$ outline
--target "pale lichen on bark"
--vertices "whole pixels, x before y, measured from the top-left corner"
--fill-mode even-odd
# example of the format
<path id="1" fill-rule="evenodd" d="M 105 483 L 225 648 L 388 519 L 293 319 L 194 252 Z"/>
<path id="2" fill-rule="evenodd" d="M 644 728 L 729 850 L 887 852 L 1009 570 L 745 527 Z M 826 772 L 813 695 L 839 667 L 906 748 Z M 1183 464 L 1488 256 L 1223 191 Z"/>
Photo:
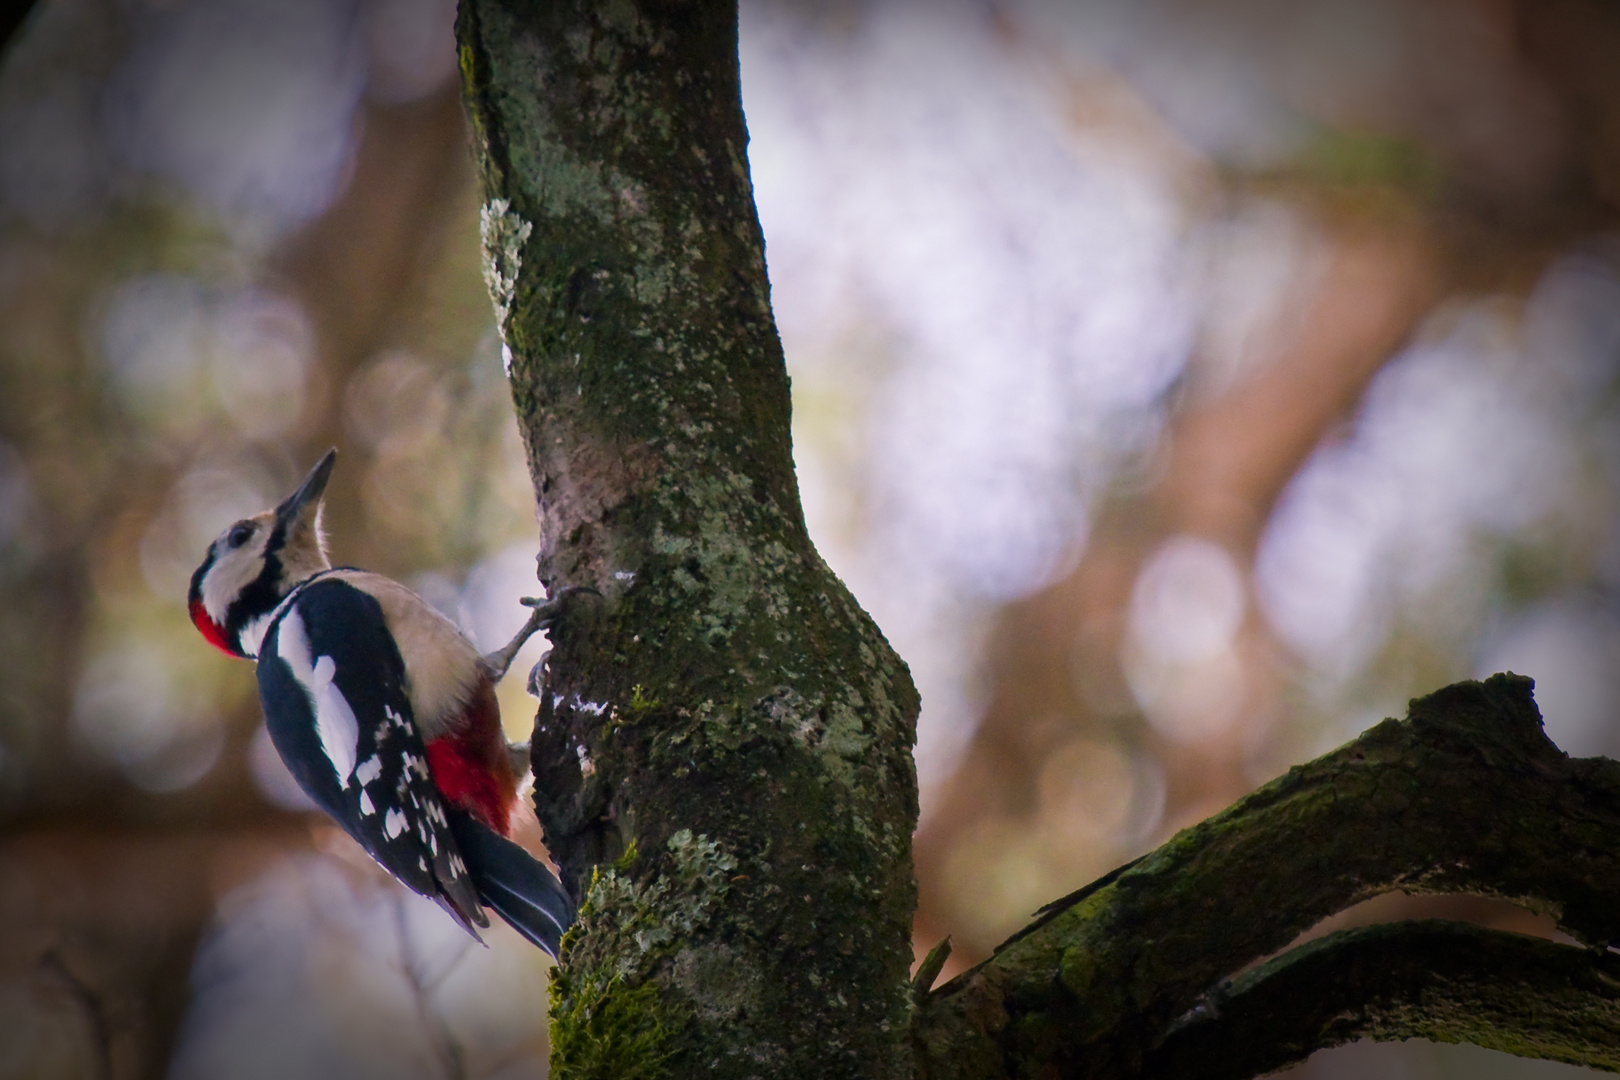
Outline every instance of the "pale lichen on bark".
<path id="1" fill-rule="evenodd" d="M 510 376 L 511 354 L 507 341 L 507 324 L 516 293 L 516 286 L 522 262 L 521 255 L 522 247 L 532 233 L 532 225 L 511 211 L 507 199 L 493 199 L 480 209 L 480 227 L 483 255 L 483 277 L 495 310 L 497 329 L 502 342 L 503 365 Z"/>
<path id="2" fill-rule="evenodd" d="M 724 902 L 738 864 L 721 843 L 682 828 L 668 839 L 670 864 L 665 874 L 651 882 L 640 881 L 615 866 L 596 871 L 579 909 L 580 936 L 600 955 L 600 966 L 630 980 L 646 975 L 646 968 L 675 942 L 696 936 L 707 928 Z"/>

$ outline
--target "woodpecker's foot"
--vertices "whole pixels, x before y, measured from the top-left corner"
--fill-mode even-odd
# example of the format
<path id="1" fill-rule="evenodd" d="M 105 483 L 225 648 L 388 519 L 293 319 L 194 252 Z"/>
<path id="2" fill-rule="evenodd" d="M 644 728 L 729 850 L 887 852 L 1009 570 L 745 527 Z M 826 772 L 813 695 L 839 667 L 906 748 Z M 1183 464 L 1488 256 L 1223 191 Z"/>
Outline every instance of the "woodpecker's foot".
<path id="1" fill-rule="evenodd" d="M 529 597 L 521 598 L 519 602 L 533 610 L 524 625 L 507 645 L 482 657 L 479 663 L 495 682 L 504 677 L 517 653 L 534 634 L 553 625 L 564 610 L 571 597 L 576 593 L 585 592 L 601 596 L 596 589 L 587 586 L 562 588 L 554 599 L 547 600 Z"/>
<path id="2" fill-rule="evenodd" d="M 547 621 L 544 625 L 550 625 L 562 612 L 576 595 L 587 594 L 600 598 L 602 594 L 596 588 L 589 586 L 567 586 L 558 591 L 557 596 L 549 600 L 531 597 L 520 598 L 520 603 L 535 610 L 535 615 L 543 615 Z"/>

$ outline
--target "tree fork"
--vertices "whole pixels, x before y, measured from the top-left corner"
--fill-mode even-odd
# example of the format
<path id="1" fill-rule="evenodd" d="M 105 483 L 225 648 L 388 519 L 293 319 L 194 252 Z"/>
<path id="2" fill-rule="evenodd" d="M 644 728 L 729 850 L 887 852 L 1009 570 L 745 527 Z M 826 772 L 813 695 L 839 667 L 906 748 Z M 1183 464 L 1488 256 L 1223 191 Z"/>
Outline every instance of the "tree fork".
<path id="1" fill-rule="evenodd" d="M 552 1063 L 557 1076 L 910 1077 L 908 979 L 914 889 L 909 852 L 918 809 L 911 755 L 918 701 L 905 666 L 814 549 L 804 527 L 789 445 L 789 385 L 769 302 L 761 233 L 753 203 L 738 82 L 735 3 L 722 0 L 463 0 L 456 25 L 465 99 L 484 188 L 484 254 L 539 509 L 539 576 L 549 589 L 589 584 L 554 633 L 532 745 L 538 814 L 582 912 L 553 980 Z"/>

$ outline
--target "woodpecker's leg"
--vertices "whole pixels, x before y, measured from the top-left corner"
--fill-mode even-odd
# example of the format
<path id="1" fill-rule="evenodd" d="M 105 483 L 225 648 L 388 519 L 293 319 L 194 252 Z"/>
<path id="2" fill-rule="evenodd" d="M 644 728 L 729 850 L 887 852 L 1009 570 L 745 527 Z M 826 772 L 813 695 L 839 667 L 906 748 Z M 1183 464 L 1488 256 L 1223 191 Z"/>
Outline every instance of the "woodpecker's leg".
<path id="1" fill-rule="evenodd" d="M 501 648 L 481 657 L 480 664 L 493 680 L 498 682 L 506 673 L 516 655 L 531 636 L 550 625 L 560 609 L 560 597 L 555 601 L 547 602 L 525 597 L 520 602 L 532 608 L 529 618 L 511 641 Z"/>
<path id="2" fill-rule="evenodd" d="M 487 654 L 480 659 L 480 664 L 493 680 L 498 682 L 505 675 L 517 653 L 534 634 L 554 624 L 572 595 L 581 591 L 600 595 L 595 589 L 588 587 L 570 587 L 561 590 L 555 598 L 548 601 L 535 598 L 522 598 L 519 602 L 532 609 L 529 618 L 513 639 L 502 648 Z"/>

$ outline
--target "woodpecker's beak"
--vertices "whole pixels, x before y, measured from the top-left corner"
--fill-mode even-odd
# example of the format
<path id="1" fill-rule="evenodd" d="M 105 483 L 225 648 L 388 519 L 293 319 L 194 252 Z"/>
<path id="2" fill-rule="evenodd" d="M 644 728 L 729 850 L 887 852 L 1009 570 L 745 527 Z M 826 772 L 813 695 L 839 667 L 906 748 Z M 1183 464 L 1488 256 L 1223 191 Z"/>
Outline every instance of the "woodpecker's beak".
<path id="1" fill-rule="evenodd" d="M 301 523 L 313 521 L 335 462 L 337 451 L 333 447 L 315 466 L 297 490 L 275 509 L 276 522 L 286 535 L 292 535 Z"/>

